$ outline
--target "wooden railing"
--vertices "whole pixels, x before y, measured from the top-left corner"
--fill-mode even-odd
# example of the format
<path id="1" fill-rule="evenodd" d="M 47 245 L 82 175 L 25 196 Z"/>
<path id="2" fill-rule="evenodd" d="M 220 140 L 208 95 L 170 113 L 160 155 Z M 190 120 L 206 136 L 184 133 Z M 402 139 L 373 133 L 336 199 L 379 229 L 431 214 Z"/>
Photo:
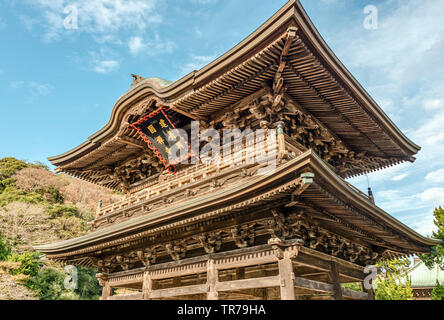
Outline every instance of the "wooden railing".
<path id="1" fill-rule="evenodd" d="M 128 196 L 123 200 L 107 206 L 97 208 L 96 215 L 96 219 L 104 216 L 116 211 L 130 206 L 160 195 L 167 192 L 180 188 L 188 184 L 213 176 L 217 176 L 227 170 L 235 167 L 236 163 L 222 161 L 220 164 L 203 164 L 193 165 L 189 168 L 185 168 L 172 175 L 165 175 L 151 181 L 143 185 L 143 190 Z M 248 147 L 240 159 L 237 159 L 237 163 L 245 163 L 251 156 L 251 152 L 254 152 L 254 145 Z M 268 150 L 268 146 L 266 145 L 264 150 Z"/>

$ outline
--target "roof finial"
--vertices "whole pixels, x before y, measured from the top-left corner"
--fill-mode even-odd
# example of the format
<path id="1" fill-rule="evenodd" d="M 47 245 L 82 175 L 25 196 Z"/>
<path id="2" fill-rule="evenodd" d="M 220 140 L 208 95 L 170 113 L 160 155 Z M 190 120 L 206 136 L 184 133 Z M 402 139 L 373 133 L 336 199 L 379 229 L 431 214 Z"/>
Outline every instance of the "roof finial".
<path id="1" fill-rule="evenodd" d="M 366 175 L 368 184 L 368 196 L 370 201 L 374 204 L 375 204 L 375 201 L 371 186 L 370 185 L 370 184 L 369 180 L 368 175 Z"/>
<path id="2" fill-rule="evenodd" d="M 133 81 L 132 86 L 138 83 L 143 80 L 144 80 L 144 78 L 138 75 L 132 74 L 130 75 L 133 77 Z"/>

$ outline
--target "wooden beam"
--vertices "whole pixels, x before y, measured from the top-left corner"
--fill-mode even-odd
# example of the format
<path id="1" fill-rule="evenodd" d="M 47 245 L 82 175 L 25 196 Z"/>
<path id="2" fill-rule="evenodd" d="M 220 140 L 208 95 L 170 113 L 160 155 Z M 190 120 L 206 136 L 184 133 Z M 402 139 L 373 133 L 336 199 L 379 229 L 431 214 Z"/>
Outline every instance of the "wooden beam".
<path id="1" fill-rule="evenodd" d="M 312 295 L 314 290 L 316 292 L 320 292 L 328 294 L 333 294 L 334 296 L 335 287 L 333 284 L 329 284 L 321 282 L 310 280 L 298 277 L 296 277 L 294 281 L 295 287 L 302 289 L 307 289 L 311 291 Z M 341 288 L 341 296 L 353 299 L 362 300 L 368 299 L 368 294 L 364 292 L 361 292 L 345 288 Z M 299 294 L 301 295 L 305 294 L 307 295 L 311 293 L 304 292 Z"/>
<path id="2" fill-rule="evenodd" d="M 256 289 L 263 288 L 276 287 L 280 285 L 280 276 L 273 276 L 271 277 L 256 278 L 248 279 L 238 280 L 222 282 L 218 282 L 216 285 L 216 291 L 229 291 L 249 289 Z"/>
<path id="3" fill-rule="evenodd" d="M 187 117 L 197 121 L 202 121 L 207 122 L 208 120 L 207 118 L 193 114 L 187 112 L 171 105 L 170 104 L 170 109 Z"/>
<path id="4" fill-rule="evenodd" d="M 195 285 L 176 288 L 161 289 L 157 290 L 153 290 L 150 295 L 151 300 L 152 299 L 158 299 L 172 297 L 198 294 L 207 293 L 208 288 L 208 284 Z"/>
<path id="5" fill-rule="evenodd" d="M 301 265 L 306 266 L 310 268 L 330 273 L 330 261 L 334 261 L 337 263 L 337 267 L 339 275 L 347 278 L 351 280 L 350 282 L 358 282 L 363 281 L 365 275 L 363 271 L 363 267 L 344 261 L 338 258 L 334 258 L 328 255 L 303 247 L 302 247 L 299 252 L 298 256 L 293 260 L 297 265 Z"/>
<path id="6" fill-rule="evenodd" d="M 334 289 L 333 285 L 316 281 L 306 279 L 298 277 L 295 277 L 294 282 L 294 286 L 299 288 L 328 293 L 332 293 Z"/>
<path id="7" fill-rule="evenodd" d="M 142 300 L 143 298 L 143 293 L 135 293 L 131 294 L 126 294 L 113 296 L 108 298 L 108 300 Z"/>
<path id="8" fill-rule="evenodd" d="M 143 279 L 137 278 L 134 279 L 130 279 L 118 281 L 110 281 L 110 286 L 111 284 L 113 288 L 124 288 L 130 286 L 130 285 L 139 284 L 143 283 Z"/>
<path id="9" fill-rule="evenodd" d="M 140 141 L 136 139 L 124 136 L 120 136 L 116 138 L 116 141 L 132 146 L 141 149 L 147 149 L 147 145 Z"/>
<path id="10" fill-rule="evenodd" d="M 369 298 L 369 294 L 365 292 L 362 292 L 353 290 L 346 288 L 342 288 L 342 295 L 345 297 L 358 300 L 368 300 Z"/>

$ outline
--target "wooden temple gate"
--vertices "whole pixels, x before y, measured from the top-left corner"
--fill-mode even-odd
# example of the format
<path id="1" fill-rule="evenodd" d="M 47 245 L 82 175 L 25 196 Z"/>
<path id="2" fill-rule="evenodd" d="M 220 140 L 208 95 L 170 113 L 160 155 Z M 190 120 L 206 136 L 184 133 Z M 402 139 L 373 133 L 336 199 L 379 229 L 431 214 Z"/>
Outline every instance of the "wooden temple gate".
<path id="1" fill-rule="evenodd" d="M 71 264 L 97 268 L 99 281 L 103 288 L 102 300 L 133 299 L 139 300 L 160 299 L 374 299 L 373 291 L 355 291 L 341 287 L 345 283 L 363 283 L 368 275 L 363 270 L 377 261 L 428 252 L 439 242 L 421 236 L 375 205 L 374 199 L 351 185 L 345 179 L 375 171 L 407 161 L 412 162 L 420 147 L 406 138 L 335 56 L 316 30 L 299 1 L 292 0 L 244 41 L 209 65 L 172 83 L 156 78 L 145 79 L 136 75 L 130 90 L 117 101 L 108 124 L 84 143 L 70 151 L 50 159 L 58 171 L 126 194 L 123 201 L 98 207 L 91 234 L 62 242 L 35 247 L 50 259 Z M 257 141 L 244 143 L 246 152 L 229 154 L 241 163 L 178 164 L 174 175 L 170 174 L 158 152 L 154 152 L 149 139 L 136 124 L 144 123 L 146 130 L 156 123 L 145 122 L 167 109 L 171 126 L 181 128 L 189 135 L 193 130 L 192 120 L 202 128 L 222 133 L 226 130 L 277 132 L 272 145 L 264 154 L 265 160 L 275 161 L 276 165 L 268 175 L 258 174 L 267 165 L 245 161 L 257 148 Z M 129 294 L 115 295 L 114 289 L 126 289 Z M 197 149 L 208 143 L 198 137 Z"/>
<path id="2" fill-rule="evenodd" d="M 226 299 L 276 299 L 289 300 L 312 299 L 332 299 L 336 300 L 349 299 L 359 300 L 373 298 L 372 293 L 356 291 L 341 287 L 341 282 L 362 282 L 365 275 L 362 267 L 339 259 L 334 259 L 313 250 L 301 247 L 299 239 L 273 244 L 273 238 L 269 245 L 265 245 L 209 255 L 156 265 L 146 268 L 117 273 L 109 276 L 105 275 L 97 275 L 103 287 L 102 300 L 140 300 L 163 299 L 206 299 L 211 300 Z M 130 294 L 112 295 L 113 288 L 129 288 L 138 291 Z M 311 280 L 319 277 L 327 282 Z"/>

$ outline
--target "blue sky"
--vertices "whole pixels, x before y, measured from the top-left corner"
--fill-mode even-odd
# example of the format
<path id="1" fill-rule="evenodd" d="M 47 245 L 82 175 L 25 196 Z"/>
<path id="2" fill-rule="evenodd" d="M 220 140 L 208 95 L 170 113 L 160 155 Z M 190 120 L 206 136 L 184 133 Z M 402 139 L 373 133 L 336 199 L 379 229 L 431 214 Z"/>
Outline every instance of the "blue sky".
<path id="1" fill-rule="evenodd" d="M 1 115 L 0 138 L 0 157 L 11 156 L 30 161 L 47 162 L 46 157 L 60 154 L 78 145 L 106 124 L 115 101 L 130 88 L 132 72 L 149 78 L 155 76 L 173 81 L 211 61 L 231 48 L 247 36 L 276 12 L 286 1 L 282 0 L 64 0 L 0 0 L 0 105 Z M 369 175 L 378 205 L 397 218 L 422 234 L 429 234 L 433 228 L 432 215 L 434 207 L 444 203 L 444 63 L 444 24 L 442 20 L 444 1 L 428 0 L 301 0 L 303 5 L 324 38 L 341 60 L 406 135 L 423 148 L 416 163 L 400 165 Z M 374 5 L 378 10 L 378 30 L 369 30 L 363 27 L 365 5 Z M 63 22 L 69 13 L 63 10 L 73 4 L 78 10 L 78 29 L 65 29 Z M 366 176 L 350 180 L 364 191 L 367 186 Z"/>

